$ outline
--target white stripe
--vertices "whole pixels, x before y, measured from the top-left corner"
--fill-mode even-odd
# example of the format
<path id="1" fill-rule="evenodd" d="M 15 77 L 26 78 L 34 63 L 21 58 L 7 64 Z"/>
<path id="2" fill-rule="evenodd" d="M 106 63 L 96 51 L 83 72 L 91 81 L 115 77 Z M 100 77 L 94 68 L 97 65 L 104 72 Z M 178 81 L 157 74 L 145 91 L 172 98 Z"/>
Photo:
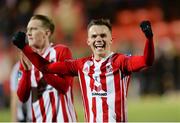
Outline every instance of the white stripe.
<path id="1" fill-rule="evenodd" d="M 55 97 L 56 101 L 56 105 L 57 115 L 57 122 L 64 122 L 64 116 L 63 118 L 62 108 L 61 99 L 58 93 L 56 93 Z"/>
<path id="2" fill-rule="evenodd" d="M 68 104 L 67 106 L 68 103 L 65 96 L 63 96 L 65 103 L 65 109 L 67 113 L 67 115 L 69 122 L 72 122 L 72 119 L 70 113 L 68 109 Z"/>
<path id="3" fill-rule="evenodd" d="M 99 122 L 103 122 L 103 109 L 102 100 L 100 96 L 95 97 L 96 99 L 96 121 Z M 102 88 L 100 77 L 101 72 L 100 69 L 100 68 L 102 64 L 102 62 L 95 62 L 94 65 L 94 72 L 93 77 L 94 81 L 94 85 L 99 86 L 99 84 Z"/>
<path id="4" fill-rule="evenodd" d="M 34 65 L 32 65 L 31 76 L 31 86 L 33 87 L 37 87 L 37 84 L 35 75 L 35 71 L 34 68 L 35 70 Z"/>
<path id="5" fill-rule="evenodd" d="M 109 118 L 108 119 L 109 122 L 114 122 L 116 121 L 115 106 L 115 89 L 114 80 L 115 82 L 113 72 L 114 71 L 110 72 L 106 74 L 106 78 L 107 92 L 108 97 L 107 99 L 108 109 L 109 107 L 108 114 Z M 107 67 L 109 64 L 106 64 Z"/>
<path id="6" fill-rule="evenodd" d="M 89 86 L 90 86 L 90 78 L 87 76 L 85 76 L 85 80 L 86 80 L 85 84 L 87 91 L 87 97 L 89 105 L 89 110 L 90 118 L 90 122 L 93 122 L 93 118 L 92 105 L 92 97 L 91 90 Z"/>
<path id="7" fill-rule="evenodd" d="M 49 122 L 53 121 L 52 120 L 52 108 L 50 100 L 50 95 L 48 94 L 50 94 L 48 90 L 46 90 L 43 94 L 44 105 L 46 117 L 46 121 Z"/>
<path id="8" fill-rule="evenodd" d="M 43 119 L 42 118 L 41 112 L 40 108 L 39 101 L 37 101 L 32 104 L 33 106 L 34 113 L 36 120 L 36 122 L 42 122 Z"/>
<path id="9" fill-rule="evenodd" d="M 90 77 L 88 75 L 89 71 L 87 71 L 88 72 L 84 74 L 85 83 L 84 81 L 84 83 L 86 87 L 87 92 L 86 90 L 86 92 L 89 105 L 89 110 L 90 118 L 90 122 L 93 122 L 93 118 L 92 105 L 92 97 L 90 85 Z M 90 70 L 89 62 L 88 60 L 85 64 L 84 62 L 84 66 L 83 69 L 87 68 L 88 66 L 88 70 Z"/>
<path id="10" fill-rule="evenodd" d="M 51 61 L 49 62 L 53 61 L 56 62 L 57 61 L 56 56 L 56 52 L 54 48 L 51 48 L 50 50 L 50 54 L 49 58 Z"/>
<path id="11" fill-rule="evenodd" d="M 71 96 L 71 87 L 69 87 L 69 89 L 67 93 L 67 98 L 68 100 L 67 105 L 68 103 L 68 108 L 72 117 L 72 121 L 74 122 L 77 121 L 76 118 L 75 109 L 73 105 L 73 102 Z"/>

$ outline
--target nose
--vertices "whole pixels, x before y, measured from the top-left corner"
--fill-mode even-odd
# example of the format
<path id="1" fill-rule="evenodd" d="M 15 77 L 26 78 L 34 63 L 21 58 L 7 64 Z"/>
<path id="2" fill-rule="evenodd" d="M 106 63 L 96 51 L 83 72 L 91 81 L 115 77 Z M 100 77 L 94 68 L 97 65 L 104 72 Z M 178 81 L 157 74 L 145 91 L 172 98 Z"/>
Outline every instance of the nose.
<path id="1" fill-rule="evenodd" d="M 96 38 L 97 43 L 98 42 L 101 42 L 102 40 L 102 38 L 99 34 Z"/>
<path id="2" fill-rule="evenodd" d="M 30 31 L 28 30 L 26 33 L 27 36 L 31 36 L 32 35 Z"/>

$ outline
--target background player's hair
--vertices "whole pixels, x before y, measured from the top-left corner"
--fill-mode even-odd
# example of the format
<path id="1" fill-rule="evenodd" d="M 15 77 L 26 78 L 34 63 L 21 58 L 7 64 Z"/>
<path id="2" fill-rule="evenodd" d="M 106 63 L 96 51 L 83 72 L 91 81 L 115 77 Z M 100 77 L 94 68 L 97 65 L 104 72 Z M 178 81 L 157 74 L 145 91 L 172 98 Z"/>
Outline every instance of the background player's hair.
<path id="1" fill-rule="evenodd" d="M 31 20 L 36 19 L 40 20 L 41 22 L 42 20 L 43 26 L 44 26 L 49 29 L 50 29 L 52 35 L 55 29 L 55 26 L 52 20 L 48 17 L 44 15 L 36 14 L 38 15 L 33 15 L 31 18 Z"/>
<path id="2" fill-rule="evenodd" d="M 88 25 L 88 30 L 91 26 L 96 25 L 104 25 L 108 27 L 108 28 L 112 33 L 112 27 L 109 19 L 104 19 L 100 18 L 102 19 L 95 19 L 91 20 L 89 24 Z"/>

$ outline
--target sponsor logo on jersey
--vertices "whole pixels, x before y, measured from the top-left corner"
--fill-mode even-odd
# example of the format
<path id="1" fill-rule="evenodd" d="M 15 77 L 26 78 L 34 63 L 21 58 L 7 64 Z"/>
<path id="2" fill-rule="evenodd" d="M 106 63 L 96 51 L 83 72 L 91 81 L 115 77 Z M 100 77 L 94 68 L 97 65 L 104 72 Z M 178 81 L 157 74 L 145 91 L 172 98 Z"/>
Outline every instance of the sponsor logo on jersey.
<path id="1" fill-rule="evenodd" d="M 106 97 L 107 96 L 107 92 L 105 92 L 102 88 L 102 86 L 100 82 L 98 82 L 98 78 L 96 76 L 94 79 L 95 81 L 93 86 L 92 95 L 94 97 L 98 97 L 96 96 L 101 97 Z"/>

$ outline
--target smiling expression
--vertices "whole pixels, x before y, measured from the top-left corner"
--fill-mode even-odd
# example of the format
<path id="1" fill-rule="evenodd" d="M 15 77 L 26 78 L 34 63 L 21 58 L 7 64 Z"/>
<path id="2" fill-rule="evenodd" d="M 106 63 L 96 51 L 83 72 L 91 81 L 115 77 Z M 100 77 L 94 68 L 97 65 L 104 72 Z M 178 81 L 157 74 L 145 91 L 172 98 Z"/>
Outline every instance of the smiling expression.
<path id="1" fill-rule="evenodd" d="M 93 52 L 94 56 L 96 60 L 100 60 L 100 59 L 105 57 L 109 55 L 111 51 L 112 37 L 111 32 L 107 26 L 103 25 L 94 25 L 90 27 L 88 31 L 88 38 L 87 43 L 91 48 Z"/>

